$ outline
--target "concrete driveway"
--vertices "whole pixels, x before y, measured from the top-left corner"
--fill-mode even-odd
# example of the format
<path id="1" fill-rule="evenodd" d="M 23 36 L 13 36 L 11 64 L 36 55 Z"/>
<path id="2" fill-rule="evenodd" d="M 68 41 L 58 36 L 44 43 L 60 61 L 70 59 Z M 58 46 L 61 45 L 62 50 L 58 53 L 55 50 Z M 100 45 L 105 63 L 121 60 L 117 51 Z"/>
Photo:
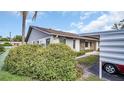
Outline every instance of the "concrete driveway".
<path id="1" fill-rule="evenodd" d="M 102 72 L 103 74 L 102 75 L 103 79 L 111 81 L 124 81 L 124 75 L 120 74 L 112 75 L 108 73 L 103 70 Z M 88 67 L 88 71 L 98 76 L 99 74 L 99 66 L 97 62 L 96 64 L 95 64 L 89 68 Z"/>

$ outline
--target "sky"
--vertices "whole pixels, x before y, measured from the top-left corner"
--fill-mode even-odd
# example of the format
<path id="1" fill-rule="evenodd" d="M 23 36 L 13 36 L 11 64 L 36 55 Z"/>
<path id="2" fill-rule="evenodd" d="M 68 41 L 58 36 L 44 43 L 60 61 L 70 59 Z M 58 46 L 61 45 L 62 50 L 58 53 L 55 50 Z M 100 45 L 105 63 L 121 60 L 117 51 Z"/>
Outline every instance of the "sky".
<path id="1" fill-rule="evenodd" d="M 28 30 L 28 29 L 30 25 L 40 26 L 41 27 L 50 28 L 62 31 L 74 33 L 81 34 L 81 33 L 98 32 L 104 31 L 111 30 L 112 25 L 115 23 L 119 22 L 120 20 L 124 19 L 124 11 L 117 11 L 119 12 L 113 11 L 78 11 L 58 11 L 42 11 L 44 12 L 40 11 L 38 12 L 37 19 L 34 21 L 32 21 L 32 16 L 34 12 L 32 12 L 30 11 L 27 18 L 26 23 L 26 35 Z M 12 36 L 18 35 L 22 35 L 21 34 L 22 18 L 19 12 L 13 11 L 4 12 L 0 12 L 0 36 L 5 37 L 9 36 L 10 31 L 12 34 Z"/>

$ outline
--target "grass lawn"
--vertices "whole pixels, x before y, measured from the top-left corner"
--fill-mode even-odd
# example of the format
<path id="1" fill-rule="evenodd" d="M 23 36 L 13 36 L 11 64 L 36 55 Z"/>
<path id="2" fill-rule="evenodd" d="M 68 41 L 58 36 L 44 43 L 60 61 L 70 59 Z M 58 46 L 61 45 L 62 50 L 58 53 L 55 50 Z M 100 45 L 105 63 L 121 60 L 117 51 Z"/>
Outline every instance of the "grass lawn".
<path id="1" fill-rule="evenodd" d="M 29 77 L 22 76 L 14 75 L 6 71 L 2 71 L 1 69 L 4 64 L 4 61 L 6 57 L 9 52 L 10 49 L 6 49 L 6 51 L 0 55 L 0 81 L 28 81 L 33 80 Z"/>
<path id="2" fill-rule="evenodd" d="M 6 51 L 4 53 L 0 54 L 0 70 L 4 64 L 4 61 L 6 57 L 9 52 L 10 49 L 6 49 Z"/>
<path id="3" fill-rule="evenodd" d="M 79 64 L 84 64 L 86 66 L 90 66 L 97 62 L 98 62 L 99 58 L 99 57 L 95 55 L 93 55 L 83 58 L 81 58 L 77 60 Z"/>
<path id="4" fill-rule="evenodd" d="M 0 71 L 0 81 L 29 81 L 33 80 L 29 77 L 22 76 L 14 75 L 13 75 L 6 71 Z"/>
<path id="5" fill-rule="evenodd" d="M 98 62 L 99 58 L 99 56 L 93 55 L 83 58 L 78 59 L 77 61 L 79 64 L 84 66 L 85 68 L 84 69 L 88 68 L 94 64 Z M 103 81 L 99 79 L 99 77 L 93 74 L 90 75 L 86 78 L 82 78 L 83 81 Z M 86 73 L 86 72 L 85 71 L 85 73 Z"/>

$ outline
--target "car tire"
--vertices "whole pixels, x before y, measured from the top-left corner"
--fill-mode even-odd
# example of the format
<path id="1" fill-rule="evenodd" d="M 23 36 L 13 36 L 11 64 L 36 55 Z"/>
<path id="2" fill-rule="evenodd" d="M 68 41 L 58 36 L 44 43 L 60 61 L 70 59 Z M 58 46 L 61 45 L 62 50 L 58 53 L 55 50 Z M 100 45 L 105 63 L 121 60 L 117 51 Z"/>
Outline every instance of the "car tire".
<path id="1" fill-rule="evenodd" d="M 118 71 L 116 66 L 112 64 L 105 64 L 103 67 L 106 72 L 110 74 L 116 74 Z"/>

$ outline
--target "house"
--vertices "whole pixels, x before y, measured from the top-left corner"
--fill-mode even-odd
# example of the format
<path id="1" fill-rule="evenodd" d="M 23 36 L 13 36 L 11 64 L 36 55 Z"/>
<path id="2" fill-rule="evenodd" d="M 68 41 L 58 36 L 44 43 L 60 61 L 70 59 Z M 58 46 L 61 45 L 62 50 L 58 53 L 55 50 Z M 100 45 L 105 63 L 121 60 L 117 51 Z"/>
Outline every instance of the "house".
<path id="1" fill-rule="evenodd" d="M 72 48 L 72 49 L 76 51 L 85 50 L 89 49 L 96 50 L 98 49 L 98 38 L 94 37 L 90 38 L 92 37 L 82 37 L 77 34 L 66 32 L 56 30 L 47 28 L 40 27 L 34 26 L 30 26 L 27 34 L 26 41 L 29 44 L 38 44 L 46 46 L 49 44 L 56 43 L 63 43 L 67 45 Z"/>

